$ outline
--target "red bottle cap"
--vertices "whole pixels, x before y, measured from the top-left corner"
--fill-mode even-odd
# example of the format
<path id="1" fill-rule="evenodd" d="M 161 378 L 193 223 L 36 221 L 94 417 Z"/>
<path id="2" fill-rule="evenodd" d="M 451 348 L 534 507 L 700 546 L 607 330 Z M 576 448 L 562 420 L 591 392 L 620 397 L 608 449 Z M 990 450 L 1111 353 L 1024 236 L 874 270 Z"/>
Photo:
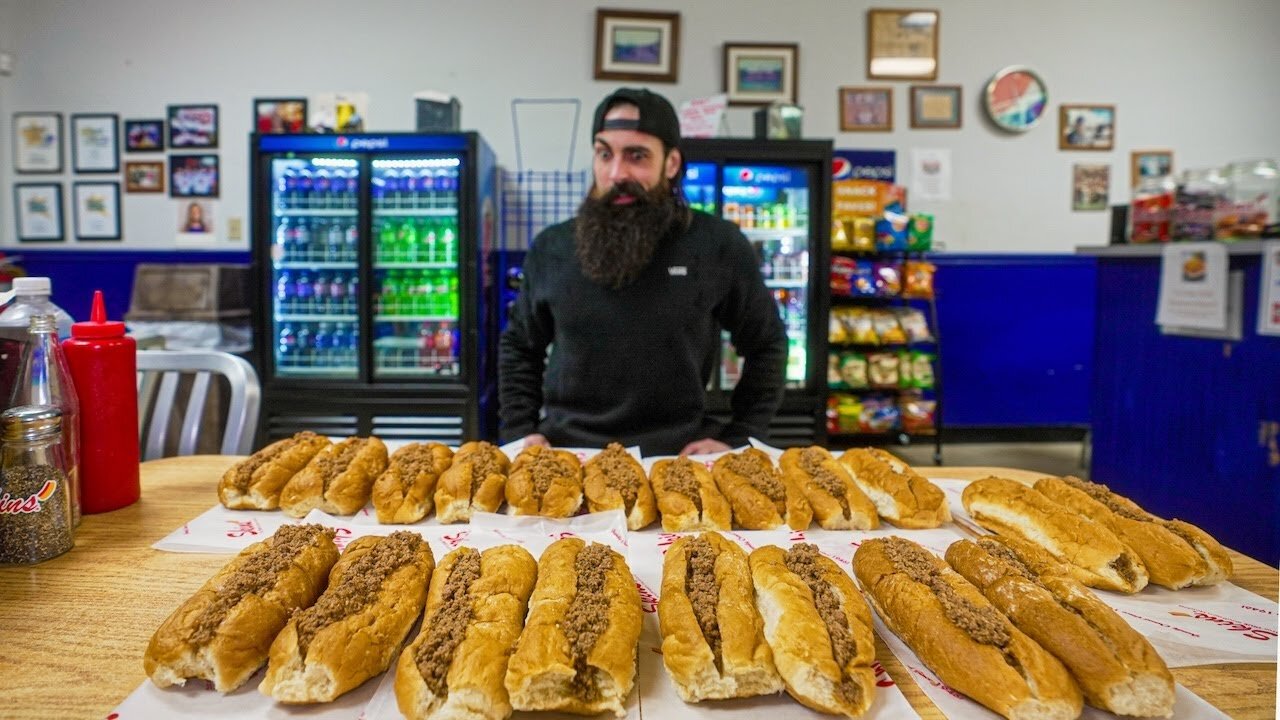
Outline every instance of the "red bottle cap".
<path id="1" fill-rule="evenodd" d="M 123 337 L 126 333 L 126 327 L 123 321 L 107 321 L 103 294 L 101 290 L 95 290 L 91 313 L 91 320 L 73 323 L 70 336 L 78 338 L 90 338 Z"/>

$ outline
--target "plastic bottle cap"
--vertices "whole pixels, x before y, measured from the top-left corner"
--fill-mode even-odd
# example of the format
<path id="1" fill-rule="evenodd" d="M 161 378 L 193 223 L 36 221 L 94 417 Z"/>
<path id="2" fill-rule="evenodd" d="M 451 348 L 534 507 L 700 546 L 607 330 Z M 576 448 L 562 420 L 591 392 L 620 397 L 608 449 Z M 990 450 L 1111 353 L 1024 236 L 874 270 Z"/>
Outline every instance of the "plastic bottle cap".
<path id="1" fill-rule="evenodd" d="M 47 277 L 19 277 L 12 280 L 12 289 L 16 295 L 51 295 L 51 280 Z"/>
<path id="2" fill-rule="evenodd" d="M 101 290 L 95 290 L 91 313 L 91 320 L 73 323 L 70 334 L 74 338 L 89 338 L 122 337 L 127 333 L 124 321 L 107 321 L 103 294 Z"/>

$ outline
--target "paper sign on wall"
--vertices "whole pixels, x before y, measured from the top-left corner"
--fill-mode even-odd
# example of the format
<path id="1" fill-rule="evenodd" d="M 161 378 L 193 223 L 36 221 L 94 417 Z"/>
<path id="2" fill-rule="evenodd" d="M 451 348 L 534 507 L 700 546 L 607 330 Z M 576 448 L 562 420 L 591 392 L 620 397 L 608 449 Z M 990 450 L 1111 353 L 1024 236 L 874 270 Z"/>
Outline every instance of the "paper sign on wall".
<path id="1" fill-rule="evenodd" d="M 1280 336 L 1280 241 L 1263 242 L 1262 255 L 1260 301 L 1258 312 L 1257 334 L 1262 335 Z"/>
<path id="2" fill-rule="evenodd" d="M 1228 257 L 1225 246 L 1216 242 L 1169 243 L 1163 247 L 1158 306 L 1156 324 L 1225 332 L 1227 328 Z"/>
<path id="3" fill-rule="evenodd" d="M 949 201 L 951 197 L 951 176 L 952 172 L 951 153 L 950 149 L 911 149 L 912 166 L 911 190 L 913 198 L 920 201 Z"/>
<path id="4" fill-rule="evenodd" d="M 682 137 L 689 138 L 708 138 L 717 136 L 728 102 L 728 96 L 724 94 L 712 96 L 692 99 L 681 104 L 679 110 L 679 119 Z"/>

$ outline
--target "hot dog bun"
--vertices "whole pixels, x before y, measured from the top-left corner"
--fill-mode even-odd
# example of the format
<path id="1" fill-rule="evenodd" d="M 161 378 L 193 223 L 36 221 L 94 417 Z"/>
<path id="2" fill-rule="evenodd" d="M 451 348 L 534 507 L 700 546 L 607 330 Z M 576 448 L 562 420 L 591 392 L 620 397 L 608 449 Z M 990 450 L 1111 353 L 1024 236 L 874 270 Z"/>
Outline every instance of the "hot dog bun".
<path id="1" fill-rule="evenodd" d="M 876 656 L 870 609 L 850 578 L 834 562 L 818 553 L 816 546 L 802 542 L 785 551 L 773 545 L 753 550 L 749 559 L 758 608 L 763 619 L 766 638 L 774 654 L 775 663 L 789 694 L 804 705 L 822 712 L 857 717 L 869 709 L 874 698 L 875 678 L 872 665 Z"/>
<path id="2" fill-rule="evenodd" d="M 590 513 L 599 512 L 615 509 L 622 509 L 627 519 L 628 530 L 638 530 L 651 524 L 657 517 L 657 509 L 653 492 L 642 465 L 618 443 L 610 443 L 607 448 L 593 457 L 585 463 L 583 487 Z"/>
<path id="3" fill-rule="evenodd" d="M 997 538 L 984 538 L 977 541 L 963 540 L 953 543 L 946 552 L 946 562 L 973 584 L 1018 628 L 1063 662 L 1080 686 L 1088 703 L 1116 714 L 1134 716 L 1172 716 L 1174 700 L 1174 681 L 1164 662 L 1148 642 L 1081 584 L 1063 575 L 1039 575 Z"/>
<path id="4" fill-rule="evenodd" d="M 595 714 L 611 709 L 619 718 L 626 715 L 624 704 L 634 685 L 642 612 L 636 583 L 622 556 L 605 545 L 569 538 L 552 543 L 544 552 L 538 563 L 538 575 L 525 625 L 510 660 L 504 684 L 516 710 L 558 710 L 581 714 Z"/>
<path id="5" fill-rule="evenodd" d="M 333 542 L 334 531 L 315 524 L 282 526 L 272 537 L 245 548 L 168 617 L 152 636 L 144 656 L 144 669 L 156 686 L 184 685 L 187 678 L 199 678 L 212 681 L 216 690 L 226 693 L 238 688 L 266 661 L 272 642 L 294 611 L 312 604 L 325 586 L 327 575 L 339 556 Z"/>
<path id="6" fill-rule="evenodd" d="M 559 518 L 570 517 L 576 514 L 581 505 L 583 496 L 582 467 L 576 455 L 568 451 L 541 446 L 531 446 L 522 450 L 512 463 L 505 490 L 509 515 L 536 515 Z"/>
<path id="7" fill-rule="evenodd" d="M 680 696 L 685 702 L 761 695 L 779 692 L 784 687 L 772 660 L 772 652 L 765 640 L 762 620 L 757 609 L 747 554 L 737 545 L 712 531 L 696 536 L 682 536 L 668 549 L 663 561 L 663 573 L 658 615 L 662 640 L 663 663 Z"/>
<path id="8" fill-rule="evenodd" d="M 849 472 L 853 481 L 872 501 L 881 517 L 896 526 L 906 528 L 935 528 L 951 520 L 951 513 L 944 493 L 934 484 L 916 472 L 902 460 L 879 448 L 849 449 L 838 460 Z"/>
<path id="9" fill-rule="evenodd" d="M 812 509 L 801 486 L 796 484 L 794 477 L 789 478 L 778 472 L 769 456 L 758 448 L 748 448 L 740 452 L 726 454 L 717 459 L 712 469 L 713 478 L 732 508 L 734 521 L 743 529 L 754 530 L 774 529 L 784 524 L 795 530 L 807 529 L 812 519 Z"/>
<path id="10" fill-rule="evenodd" d="M 387 467 L 374 483 L 372 491 L 372 500 L 378 521 L 384 524 L 411 524 L 420 521 L 430 513 L 433 507 L 433 498 L 440 475 L 450 467 L 454 453 L 445 445 L 438 443 L 410 443 L 395 451 L 390 457 Z"/>
<path id="11" fill-rule="evenodd" d="M 864 541 L 855 553 L 854 570 L 866 596 L 887 626 L 900 637 L 944 683 L 1011 720 L 1072 720 L 1081 714 L 1083 702 L 1080 690 L 1061 662 L 1010 623 L 977 589 L 939 559 L 914 542 L 897 536 Z"/>
<path id="12" fill-rule="evenodd" d="M 427 583 L 434 566 L 432 551 L 420 534 L 401 530 L 387 537 L 365 536 L 350 543 L 330 573 L 328 587 L 313 606 L 295 614 L 271 645 L 267 672 L 258 690 L 283 703 L 308 703 L 329 702 L 389 668 L 425 604 Z"/>
<path id="13" fill-rule="evenodd" d="M 477 719 L 498 720 L 510 716 L 512 709 L 504 683 L 508 659 L 521 630 L 538 567 L 530 553 L 516 545 L 503 545 L 482 551 L 462 547 L 448 554 L 432 577 L 423 629 L 399 657 L 394 690 L 401 713 L 411 720 L 440 719 Z"/>
<path id="14" fill-rule="evenodd" d="M 865 530 L 880 527 L 876 505 L 854 483 L 845 467 L 836 461 L 826 449 L 816 446 L 806 448 L 791 448 L 784 451 L 779 461 L 781 471 L 788 487 L 800 487 L 821 528 L 832 530 L 849 529 Z"/>
<path id="15" fill-rule="evenodd" d="M 1050 553 L 1078 569 L 1074 576 L 1086 585 L 1129 593 L 1137 592 L 1147 585 L 1149 575 L 1139 556 L 1105 527 L 1056 503 L 1032 488 L 1012 480 L 988 476 L 972 483 L 963 490 L 962 499 L 964 507 L 979 525 L 999 534 L 1019 538 L 1041 546 Z"/>
<path id="16" fill-rule="evenodd" d="M 274 510 L 278 508 L 281 490 L 290 479 L 305 467 L 312 458 L 330 443 L 330 439 L 308 431 L 303 431 L 262 448 L 247 459 L 239 462 L 226 472 L 220 480 L 218 491 L 220 502 L 229 509 L 247 509 Z"/>
<path id="17" fill-rule="evenodd" d="M 385 444 L 377 437 L 350 437 L 338 443 L 326 446 L 296 475 L 281 490 L 280 507 L 288 516 L 303 517 L 313 509 L 336 515 L 353 515 L 369 502 L 373 483 L 386 467 L 388 458 Z"/>
<path id="18" fill-rule="evenodd" d="M 657 506 L 661 513 L 663 529 L 668 532 L 686 532 L 704 530 L 731 530 L 732 518 L 730 505 L 716 484 L 710 472 L 701 464 L 684 457 L 660 460 L 651 467 L 650 478 Z"/>
<path id="19" fill-rule="evenodd" d="M 464 522 L 470 519 L 473 509 L 491 513 L 497 512 L 503 501 L 508 469 L 511 463 L 504 453 L 491 443 L 480 441 L 463 443 L 454 456 L 451 465 L 439 478 L 435 495 L 436 514 L 442 523 Z"/>

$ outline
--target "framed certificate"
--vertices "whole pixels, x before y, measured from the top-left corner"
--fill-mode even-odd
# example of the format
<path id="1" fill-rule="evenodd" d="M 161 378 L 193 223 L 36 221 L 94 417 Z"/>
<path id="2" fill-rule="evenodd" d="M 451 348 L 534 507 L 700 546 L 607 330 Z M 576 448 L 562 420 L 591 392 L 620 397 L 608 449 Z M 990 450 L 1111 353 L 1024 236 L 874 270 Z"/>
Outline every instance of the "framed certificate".
<path id="1" fill-rule="evenodd" d="M 114 114 L 72 114 L 70 124 L 71 128 L 73 171 L 77 173 L 114 173 L 119 171 L 119 151 L 118 116 Z"/>
<path id="2" fill-rule="evenodd" d="M 93 182 L 76 182 L 73 187 L 75 231 L 78 240 L 117 240 L 121 239 L 120 214 L 120 182 L 91 181 Z"/>
<path id="3" fill-rule="evenodd" d="M 938 59 L 940 14 L 938 10 L 869 9 L 867 24 L 867 77 L 871 79 L 894 79 L 935 80 L 938 74 Z"/>
<path id="4" fill-rule="evenodd" d="M 17 228 L 17 239 L 22 242 L 35 241 L 60 241 L 64 239 L 62 220 L 62 187 L 60 183 L 16 183 L 14 187 Z"/>
<path id="5" fill-rule="evenodd" d="M 58 113 L 14 113 L 13 118 L 12 133 L 14 144 L 14 156 L 15 170 L 20 173 L 61 173 L 63 168 L 62 157 L 62 115 Z"/>

